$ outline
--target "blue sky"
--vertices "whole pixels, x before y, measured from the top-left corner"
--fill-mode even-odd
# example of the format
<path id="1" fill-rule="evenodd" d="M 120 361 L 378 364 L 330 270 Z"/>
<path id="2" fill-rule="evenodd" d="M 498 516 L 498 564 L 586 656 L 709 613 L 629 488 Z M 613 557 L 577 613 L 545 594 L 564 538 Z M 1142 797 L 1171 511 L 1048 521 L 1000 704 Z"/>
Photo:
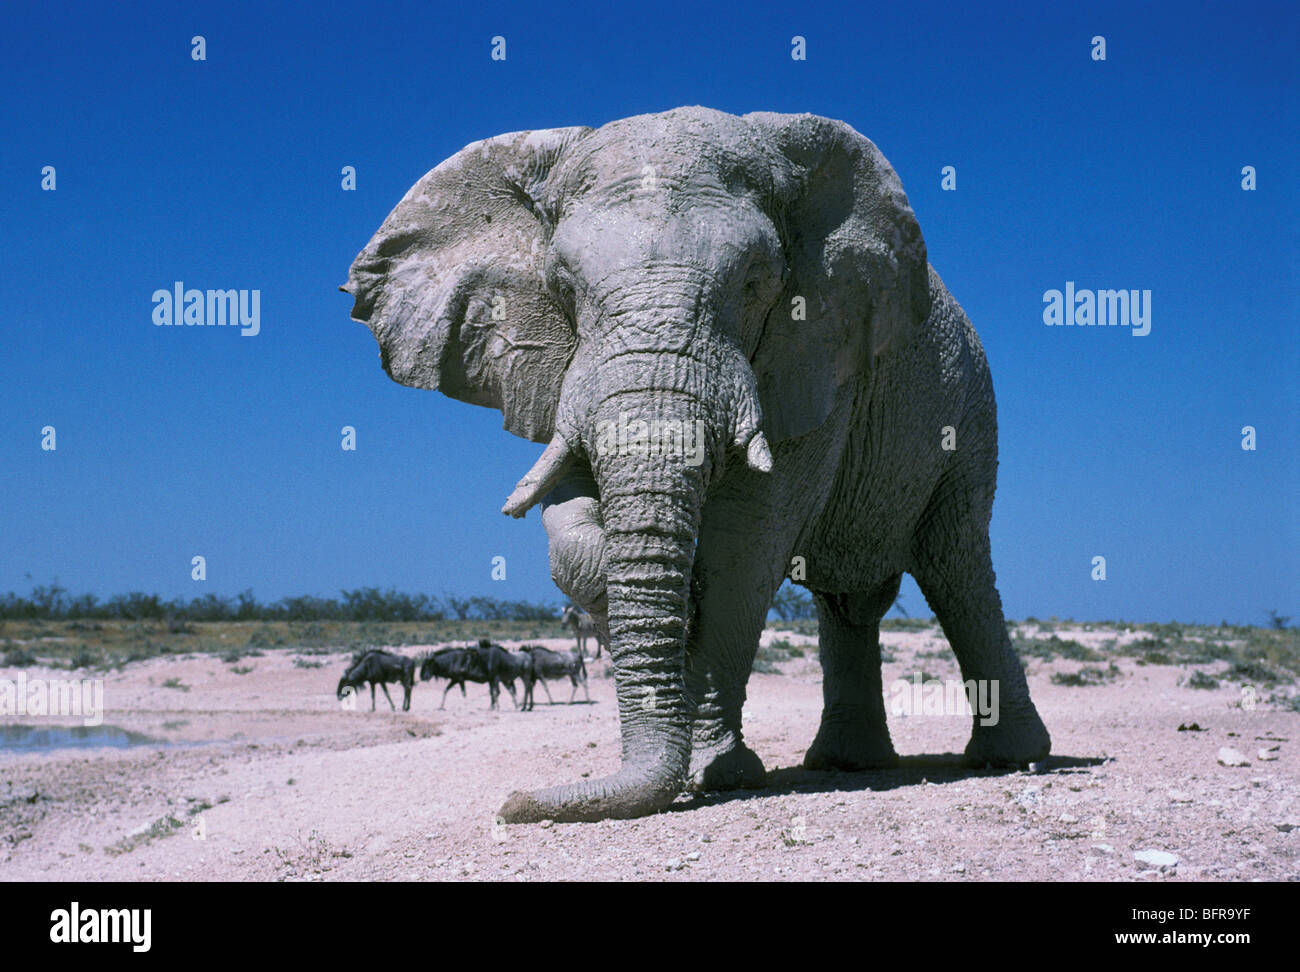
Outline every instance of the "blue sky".
<path id="1" fill-rule="evenodd" d="M 8 11 L 0 47 L 4 232 L 0 457 L 0 590 L 24 590 L 55 577 L 75 592 L 151 591 L 186 597 L 252 588 L 261 599 L 366 585 L 555 601 L 539 519 L 507 520 L 497 510 L 541 448 L 504 433 L 498 413 L 396 385 L 380 369 L 375 343 L 336 288 L 356 254 L 411 183 L 468 142 L 510 130 L 588 124 L 694 103 L 729 111 L 807 111 L 845 120 L 876 142 L 901 175 L 937 268 L 978 329 L 990 358 L 999 405 L 1001 461 L 991 540 L 1007 615 L 1263 623 L 1268 608 L 1300 616 L 1300 417 L 1297 21 L 1295 4 L 1022 4 L 793 4 L 513 5 L 475 4 L 28 4 Z M 153 327 L 151 294 L 179 280 L 194 287 L 261 289 L 261 332 Z M 1043 326 L 1043 293 L 1070 280 L 1080 287 L 1152 290 L 1152 333 Z M 341 426 L 357 427 L 358 451 L 340 450 Z M 340 190 L 341 166 L 357 167 L 357 191 Z M 207 581 L 189 579 L 193 555 L 207 557 Z M 39 449 L 43 426 L 57 428 L 57 452 Z M 956 166 L 957 191 L 940 190 L 942 166 Z M 492 36 L 507 38 L 507 61 L 490 60 Z M 40 191 L 43 165 L 56 166 L 57 190 Z M 789 57 L 794 34 L 807 37 L 807 61 Z M 191 60 L 191 36 L 205 36 L 207 61 Z M 1258 189 L 1241 190 L 1242 166 L 1256 166 Z M 1242 451 L 1242 426 L 1257 428 L 1258 450 Z M 1092 36 L 1106 37 L 1106 62 L 1090 59 Z M 506 556 L 507 580 L 491 580 L 491 558 Z M 1092 557 L 1106 557 L 1107 581 L 1090 579 Z M 928 615 L 909 580 L 903 603 Z"/>

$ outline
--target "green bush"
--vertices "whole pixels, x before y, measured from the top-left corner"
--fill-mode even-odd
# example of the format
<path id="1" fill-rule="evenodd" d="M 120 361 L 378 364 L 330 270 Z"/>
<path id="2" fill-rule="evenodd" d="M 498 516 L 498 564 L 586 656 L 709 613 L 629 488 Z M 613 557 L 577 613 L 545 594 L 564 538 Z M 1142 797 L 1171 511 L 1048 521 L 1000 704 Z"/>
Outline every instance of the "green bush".
<path id="1" fill-rule="evenodd" d="M 1065 686 L 1078 687 L 1098 686 L 1108 684 L 1121 676 L 1122 672 L 1113 661 L 1104 669 L 1093 666 L 1086 666 L 1073 673 L 1054 673 L 1051 677 L 1051 683 Z"/>
<path id="2" fill-rule="evenodd" d="M 1077 661 L 1102 661 L 1104 656 L 1095 650 L 1076 641 L 1068 639 L 1063 639 L 1054 634 L 1047 638 L 1012 638 L 1014 648 L 1022 658 L 1030 657 L 1048 661 L 1060 658 Z"/>
<path id="3" fill-rule="evenodd" d="M 20 645 L 6 649 L 3 663 L 5 667 L 28 667 L 37 664 L 37 658 L 25 647 Z"/>

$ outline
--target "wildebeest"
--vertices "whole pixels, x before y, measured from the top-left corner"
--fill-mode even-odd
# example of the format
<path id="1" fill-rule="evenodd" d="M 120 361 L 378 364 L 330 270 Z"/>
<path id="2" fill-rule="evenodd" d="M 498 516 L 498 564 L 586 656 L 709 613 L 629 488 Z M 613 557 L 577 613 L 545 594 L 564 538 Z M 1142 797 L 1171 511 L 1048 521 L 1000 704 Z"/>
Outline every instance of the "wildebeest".
<path id="1" fill-rule="evenodd" d="M 491 696 L 491 707 L 496 709 L 499 696 L 499 684 L 505 684 L 511 693 L 515 706 L 520 707 L 514 691 L 514 680 L 518 678 L 524 681 L 525 695 L 531 696 L 533 673 L 533 666 L 529 657 L 515 654 L 485 638 L 479 641 L 477 649 L 486 666 Z"/>
<path id="2" fill-rule="evenodd" d="M 573 628 L 576 640 L 576 646 L 579 654 L 585 656 L 585 648 L 587 637 L 593 637 L 596 642 L 596 651 L 595 658 L 601 658 L 602 647 L 608 647 L 608 642 L 602 629 L 588 612 L 580 609 L 574 605 L 570 604 L 563 610 L 560 621 L 562 625 Z"/>
<path id="3" fill-rule="evenodd" d="M 524 669 L 508 651 L 482 638 L 477 646 L 442 648 L 424 657 L 420 666 L 420 680 L 425 681 L 436 678 L 444 678 L 448 680 L 439 708 L 445 708 L 446 694 L 458 684 L 464 697 L 466 681 L 488 684 L 490 692 L 490 708 L 498 708 L 499 686 L 504 683 L 517 708 L 519 704 L 514 685 L 514 679 L 523 677 Z"/>
<path id="4" fill-rule="evenodd" d="M 548 703 L 553 703 L 546 683 L 547 679 L 567 677 L 571 680 L 572 688 L 569 704 L 573 702 L 579 683 L 583 687 L 586 700 L 590 701 L 587 685 L 587 675 L 582 653 L 578 651 L 556 652 L 539 645 L 523 645 L 520 650 L 520 656 L 527 656 L 531 662 L 531 679 L 525 680 L 525 693 L 524 710 L 531 710 L 533 706 L 533 688 L 535 682 L 540 681 L 548 697 Z"/>
<path id="5" fill-rule="evenodd" d="M 372 712 L 375 711 L 375 688 L 377 684 L 383 690 L 392 710 L 397 711 L 386 685 L 389 681 L 400 683 L 404 690 L 403 711 L 409 711 L 415 675 L 415 659 L 377 649 L 366 651 L 356 658 L 339 681 L 336 693 L 338 699 L 343 700 L 345 689 L 350 688 L 358 692 L 365 683 L 369 682 L 372 698 Z"/>

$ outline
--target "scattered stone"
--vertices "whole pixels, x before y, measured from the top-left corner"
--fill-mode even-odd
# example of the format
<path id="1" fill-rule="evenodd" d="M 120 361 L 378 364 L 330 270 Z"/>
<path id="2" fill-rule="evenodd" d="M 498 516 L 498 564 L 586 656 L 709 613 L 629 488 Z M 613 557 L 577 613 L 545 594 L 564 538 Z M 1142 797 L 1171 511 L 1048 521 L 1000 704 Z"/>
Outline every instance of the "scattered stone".
<path id="1" fill-rule="evenodd" d="M 1073 815 L 1066 813 L 1062 813 L 1058 819 L 1060 823 L 1074 824 L 1079 822 L 1079 818 Z"/>
<path id="2" fill-rule="evenodd" d="M 1112 854 L 1115 852 L 1113 846 L 1105 843 L 1098 843 L 1091 845 L 1091 849 L 1102 855 Z"/>
<path id="3" fill-rule="evenodd" d="M 1300 817 L 1289 817 L 1284 820 L 1275 823 L 1274 825 L 1279 832 L 1288 833 L 1294 830 L 1300 829 Z"/>
<path id="4" fill-rule="evenodd" d="M 689 862 L 699 861 L 701 859 L 701 855 L 699 851 L 695 851 L 689 853 L 685 855 L 685 860 Z"/>
<path id="5" fill-rule="evenodd" d="M 1171 803 L 1176 803 L 1189 804 L 1193 802 L 1193 798 L 1187 792 L 1176 790 L 1171 790 L 1167 792 L 1167 797 Z"/>
<path id="6" fill-rule="evenodd" d="M 1179 725 L 1177 731 L 1181 732 L 1186 731 L 1201 732 L 1203 731 L 1208 731 L 1195 722 L 1190 723 L 1183 723 Z"/>
<path id="7" fill-rule="evenodd" d="M 1257 754 L 1258 761 L 1274 761 L 1280 758 L 1278 752 L 1280 746 L 1275 745 L 1270 747 L 1260 749 Z"/>
<path id="8" fill-rule="evenodd" d="M 666 871 L 676 871 L 682 869 L 685 865 L 680 859 L 671 859 L 665 862 L 664 867 Z"/>
<path id="9" fill-rule="evenodd" d="M 1164 870 L 1176 868 L 1180 860 L 1178 856 L 1169 852 L 1149 849 L 1135 852 L 1133 857 L 1139 862 L 1160 870 Z"/>
<path id="10" fill-rule="evenodd" d="M 1220 765 L 1231 767 L 1242 767 L 1250 765 L 1250 761 L 1242 754 L 1231 747 L 1221 747 L 1218 752 L 1217 760 Z"/>
<path id="11" fill-rule="evenodd" d="M 549 819 L 545 819 L 540 821 L 538 826 L 542 829 L 551 829 L 554 825 L 554 821 Z"/>

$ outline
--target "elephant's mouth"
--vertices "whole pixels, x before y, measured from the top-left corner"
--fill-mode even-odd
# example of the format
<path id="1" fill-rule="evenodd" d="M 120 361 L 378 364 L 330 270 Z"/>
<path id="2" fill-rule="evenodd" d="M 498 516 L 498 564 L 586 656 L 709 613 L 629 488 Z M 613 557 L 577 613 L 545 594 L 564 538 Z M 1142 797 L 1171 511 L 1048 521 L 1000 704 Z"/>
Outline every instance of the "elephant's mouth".
<path id="1" fill-rule="evenodd" d="M 378 275 L 370 275 L 354 269 L 345 284 L 340 285 L 338 289 L 353 296 L 354 304 L 350 313 L 350 318 L 371 328 L 381 290 L 382 277 Z"/>

